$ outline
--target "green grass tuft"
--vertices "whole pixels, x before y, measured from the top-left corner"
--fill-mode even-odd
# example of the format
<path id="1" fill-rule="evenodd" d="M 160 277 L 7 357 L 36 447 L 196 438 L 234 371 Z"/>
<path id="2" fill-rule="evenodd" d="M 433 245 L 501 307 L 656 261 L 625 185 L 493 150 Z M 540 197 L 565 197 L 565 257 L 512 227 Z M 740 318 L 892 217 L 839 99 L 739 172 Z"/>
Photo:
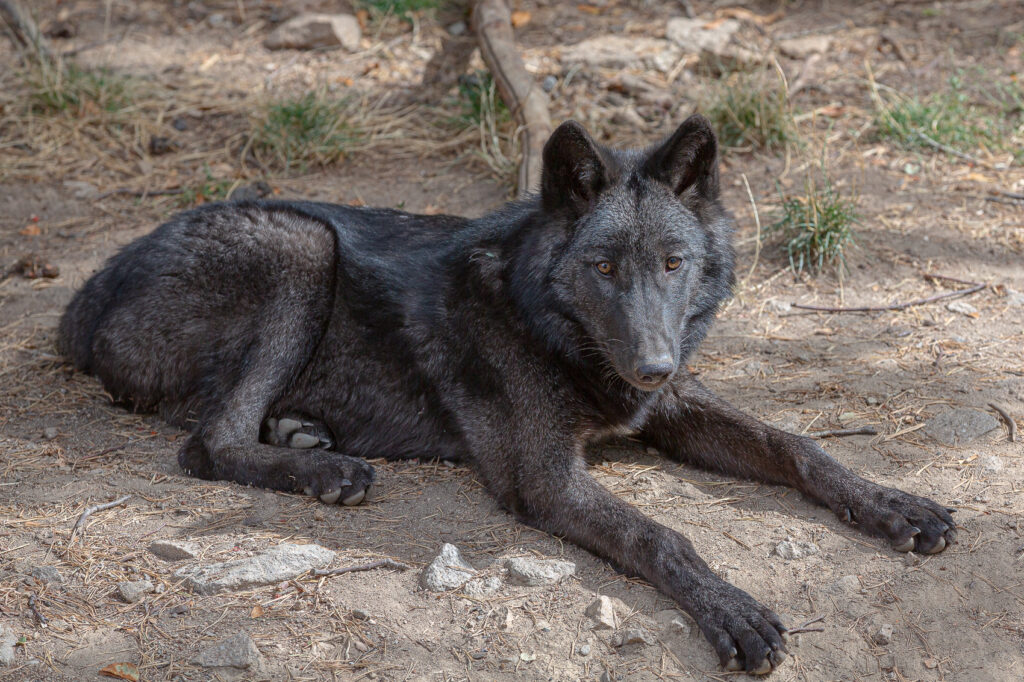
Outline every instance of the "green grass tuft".
<path id="1" fill-rule="evenodd" d="M 370 10 L 374 10 L 381 13 L 389 13 L 397 15 L 405 15 L 405 13 L 428 10 L 436 10 L 442 4 L 442 0 L 360 0 L 359 4 Z"/>
<path id="2" fill-rule="evenodd" d="M 802 195 L 790 196 L 781 196 L 781 213 L 777 221 L 769 227 L 769 232 L 779 237 L 794 272 L 800 272 L 807 268 L 818 274 L 827 267 L 845 268 L 845 248 L 855 243 L 853 227 L 859 220 L 856 198 L 844 198 L 823 171 L 824 182 L 820 187 L 810 175 L 805 182 Z"/>
<path id="3" fill-rule="evenodd" d="M 36 66 L 29 72 L 27 80 L 31 88 L 31 105 L 33 113 L 46 114 L 68 113 L 78 116 L 103 113 L 118 113 L 133 104 L 133 82 L 128 78 L 105 69 L 87 70 L 72 64 L 54 66 Z"/>
<path id="4" fill-rule="evenodd" d="M 235 183 L 231 180 L 219 179 L 214 177 L 209 167 L 204 167 L 204 179 L 194 186 L 185 188 L 180 196 L 178 202 L 181 207 L 193 207 L 209 202 L 225 200 Z"/>
<path id="5" fill-rule="evenodd" d="M 789 101 L 785 83 L 777 73 L 766 71 L 752 73 L 736 72 L 725 76 L 713 84 L 705 93 L 700 104 L 703 112 L 711 121 L 723 145 L 729 147 L 752 147 L 771 151 L 785 148 L 799 139 Z"/>
<path id="6" fill-rule="evenodd" d="M 259 156 L 268 156 L 271 163 L 285 169 L 304 169 L 311 165 L 326 165 L 341 160 L 360 140 L 360 135 L 349 122 L 350 114 L 346 101 L 327 98 L 323 93 L 308 93 L 300 98 L 283 100 L 269 104 L 256 124 L 252 139 L 252 150 Z"/>
<path id="7" fill-rule="evenodd" d="M 498 124 L 504 124 L 511 121 L 511 113 L 498 93 L 492 75 L 486 71 L 477 72 L 460 78 L 458 84 L 458 92 L 461 111 L 459 118 L 461 122 L 468 125 L 477 126 L 483 122 L 492 121 Z"/>

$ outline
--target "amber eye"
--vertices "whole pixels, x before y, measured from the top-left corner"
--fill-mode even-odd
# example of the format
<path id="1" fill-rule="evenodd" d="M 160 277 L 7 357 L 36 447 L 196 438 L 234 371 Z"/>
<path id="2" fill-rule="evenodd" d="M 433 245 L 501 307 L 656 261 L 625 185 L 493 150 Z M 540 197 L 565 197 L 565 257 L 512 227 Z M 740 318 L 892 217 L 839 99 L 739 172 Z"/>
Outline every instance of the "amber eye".
<path id="1" fill-rule="evenodd" d="M 666 265 L 666 269 L 669 271 L 673 271 L 677 269 L 681 266 L 682 262 L 681 258 L 674 256 L 667 258 Z"/>
<path id="2" fill-rule="evenodd" d="M 613 273 L 614 269 L 613 264 L 607 261 L 602 261 L 597 263 L 595 267 L 600 274 L 605 276 L 609 276 Z"/>

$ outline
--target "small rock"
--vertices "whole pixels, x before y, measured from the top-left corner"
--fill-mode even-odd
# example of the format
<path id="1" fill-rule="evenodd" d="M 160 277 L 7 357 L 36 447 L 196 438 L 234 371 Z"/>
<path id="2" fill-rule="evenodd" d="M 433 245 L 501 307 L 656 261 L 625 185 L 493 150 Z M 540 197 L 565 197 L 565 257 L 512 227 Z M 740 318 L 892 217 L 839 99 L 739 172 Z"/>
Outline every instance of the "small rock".
<path id="1" fill-rule="evenodd" d="M 264 46 L 271 50 L 284 49 L 305 49 L 341 47 L 349 51 L 358 51 L 361 38 L 361 31 L 358 20 L 352 15 L 340 14 L 304 13 L 286 21 L 271 32 L 264 41 Z"/>
<path id="2" fill-rule="evenodd" d="M 979 465 L 982 471 L 986 474 L 995 474 L 1000 472 L 1004 469 L 1004 465 L 1000 457 L 993 455 L 987 455 L 980 458 Z"/>
<path id="3" fill-rule="evenodd" d="M 354 643 L 354 647 L 361 652 L 366 652 L 369 648 L 366 643 L 362 641 L 357 639 Z"/>
<path id="4" fill-rule="evenodd" d="M 946 445 L 965 445 L 1000 427 L 1000 422 L 991 414 L 968 408 L 956 408 L 942 413 L 929 420 L 924 428 L 925 434 Z"/>
<path id="5" fill-rule="evenodd" d="M 875 634 L 873 635 L 872 640 L 877 644 L 882 645 L 886 645 L 890 643 L 893 635 L 893 625 L 888 623 L 883 623 Z"/>
<path id="6" fill-rule="evenodd" d="M 783 40 L 779 42 L 780 51 L 786 56 L 795 59 L 803 60 L 814 54 L 819 54 L 827 52 L 831 46 L 832 40 L 831 36 L 821 35 L 816 36 L 807 36 Z"/>
<path id="7" fill-rule="evenodd" d="M 667 40 L 629 36 L 607 35 L 588 39 L 574 45 L 563 48 L 561 52 L 561 61 L 566 64 L 580 64 L 594 68 L 620 69 L 646 66 L 652 67 L 657 56 L 667 52 L 678 56 L 678 49 Z"/>
<path id="8" fill-rule="evenodd" d="M 786 301 L 782 301 L 775 299 L 770 299 L 767 303 L 768 310 L 778 313 L 786 313 L 792 311 L 792 304 Z"/>
<path id="9" fill-rule="evenodd" d="M 171 124 L 174 129 L 180 132 L 188 129 L 188 122 L 182 117 L 177 117 L 173 119 Z"/>
<path id="10" fill-rule="evenodd" d="M 246 201 L 254 201 L 272 194 L 273 190 L 265 181 L 258 181 L 253 183 L 239 186 L 228 196 L 228 200 L 237 202 Z"/>
<path id="11" fill-rule="evenodd" d="M 15 658 L 15 648 L 18 643 L 18 637 L 4 625 L 0 623 L 0 666 L 10 666 L 14 664 Z"/>
<path id="12" fill-rule="evenodd" d="M 544 92 L 548 93 L 552 92 L 557 85 L 558 81 L 556 77 L 552 75 L 547 75 L 542 81 L 541 86 Z"/>
<path id="13" fill-rule="evenodd" d="M 947 310 L 960 313 L 964 315 L 971 316 L 977 315 L 978 311 L 976 307 L 962 300 L 958 300 L 950 302 L 946 306 Z"/>
<path id="14" fill-rule="evenodd" d="M 448 25 L 446 29 L 449 34 L 453 36 L 460 36 L 466 33 L 467 27 L 466 23 L 460 20 Z"/>
<path id="15" fill-rule="evenodd" d="M 59 434 L 59 430 L 54 426 L 44 428 L 43 435 L 46 440 L 53 440 L 57 438 Z"/>
<path id="16" fill-rule="evenodd" d="M 370 620 L 371 616 L 368 612 L 362 609 L 356 608 L 351 611 L 351 615 L 356 619 L 366 621 Z"/>
<path id="17" fill-rule="evenodd" d="M 524 652 L 520 654 L 520 660 L 527 662 L 531 662 L 536 660 L 536 654 L 528 652 Z"/>
<path id="18" fill-rule="evenodd" d="M 119 595 L 124 602 L 129 603 L 135 603 L 141 600 L 145 594 L 152 592 L 155 588 L 153 583 L 148 580 L 139 580 L 135 581 L 120 582 L 117 587 Z"/>
<path id="19" fill-rule="evenodd" d="M 557 560 L 545 560 L 522 557 L 505 559 L 504 565 L 509 574 L 509 580 L 514 584 L 529 586 L 538 586 L 554 584 L 566 577 L 574 574 L 577 566 L 572 562 Z"/>
<path id="20" fill-rule="evenodd" d="M 638 644 L 652 644 L 653 640 L 648 633 L 640 629 L 627 629 L 614 635 L 611 641 L 612 647 L 620 647 L 625 645 Z"/>
<path id="21" fill-rule="evenodd" d="M 578 647 L 577 652 L 580 656 L 588 656 L 591 652 L 591 646 L 588 644 L 583 644 Z"/>
<path id="22" fill-rule="evenodd" d="M 202 566 L 180 568 L 174 575 L 177 579 L 183 579 L 198 594 L 206 595 L 264 585 L 269 585 L 297 577 L 312 569 L 325 567 L 335 558 L 335 552 L 315 544 L 302 545 L 283 543 L 252 557 Z"/>
<path id="23" fill-rule="evenodd" d="M 855 575 L 845 575 L 830 584 L 827 589 L 831 593 L 838 596 L 846 596 L 858 593 L 861 589 L 861 584 L 859 578 Z"/>
<path id="24" fill-rule="evenodd" d="M 820 550 L 817 545 L 811 542 L 791 541 L 787 540 L 781 542 L 776 545 L 775 550 L 776 555 L 787 560 L 794 560 L 806 558 L 810 556 L 818 554 Z"/>
<path id="25" fill-rule="evenodd" d="M 614 629 L 618 626 L 613 601 L 605 595 L 601 595 L 586 608 L 585 614 L 593 620 L 595 624 L 592 629 L 596 630 L 609 629 Z"/>
<path id="26" fill-rule="evenodd" d="M 445 543 L 437 556 L 421 573 L 420 582 L 423 587 L 433 592 L 443 592 L 461 588 L 466 594 L 477 596 L 492 593 L 500 589 L 501 581 L 496 577 L 491 577 L 486 579 L 476 578 L 477 572 L 461 555 L 454 545 Z"/>
<path id="27" fill-rule="evenodd" d="M 201 549 L 199 545 L 193 542 L 181 540 L 158 540 L 151 543 L 148 548 L 150 552 L 160 558 L 170 561 L 175 561 L 193 559 L 200 553 Z"/>
<path id="28" fill-rule="evenodd" d="M 675 634 L 687 636 L 691 633 L 691 628 L 688 617 L 680 611 L 676 609 L 668 609 L 654 613 L 654 620 L 662 626 L 665 631 Z"/>
<path id="29" fill-rule="evenodd" d="M 72 196 L 78 199 L 91 199 L 96 197 L 99 193 L 95 185 L 88 182 L 71 180 L 63 182 L 63 186 L 71 192 Z"/>
<path id="30" fill-rule="evenodd" d="M 155 156 L 163 155 L 175 151 L 178 147 L 177 143 L 165 136 L 151 136 L 148 147 L 150 155 Z"/>
<path id="31" fill-rule="evenodd" d="M 260 653 L 253 641 L 247 633 L 241 632 L 231 637 L 222 640 L 205 649 L 192 659 L 192 663 L 208 668 L 223 667 L 231 667 L 241 669 L 248 669 L 259 662 Z"/>
<path id="32" fill-rule="evenodd" d="M 740 27 L 740 22 L 734 19 L 728 19 L 720 23 L 709 24 L 705 19 L 677 17 L 669 20 L 666 26 L 666 37 L 673 43 L 688 52 L 697 54 L 704 59 L 710 58 L 715 61 L 730 61 L 740 65 L 754 65 L 761 62 L 762 58 L 752 51 L 735 44 L 734 37 Z"/>
<path id="33" fill-rule="evenodd" d="M 28 575 L 44 583 L 53 584 L 60 584 L 64 582 L 62 577 L 59 572 L 54 566 L 36 566 L 29 570 Z"/>
<path id="34" fill-rule="evenodd" d="M 1005 301 L 1009 306 L 1018 307 L 1024 306 L 1024 293 L 1012 289 L 1008 287 L 1006 289 L 1007 295 Z"/>

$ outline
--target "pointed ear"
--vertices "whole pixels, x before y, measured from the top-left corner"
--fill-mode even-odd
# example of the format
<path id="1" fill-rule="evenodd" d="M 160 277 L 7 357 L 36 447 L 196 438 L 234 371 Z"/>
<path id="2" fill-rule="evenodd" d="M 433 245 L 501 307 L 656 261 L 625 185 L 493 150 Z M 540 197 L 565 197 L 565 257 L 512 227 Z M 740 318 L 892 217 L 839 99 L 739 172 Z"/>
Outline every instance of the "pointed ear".
<path id="1" fill-rule="evenodd" d="M 563 123 L 552 133 L 543 150 L 543 168 L 541 186 L 542 203 L 546 211 L 566 210 L 576 218 L 591 210 L 600 192 L 609 184 L 608 168 L 595 141 L 579 123 L 571 120 Z"/>
<path id="2" fill-rule="evenodd" d="M 710 200 L 718 199 L 719 187 L 717 152 L 717 140 L 708 118 L 695 114 L 685 120 L 669 139 L 649 153 L 643 171 L 650 178 L 667 185 L 680 197 L 692 189 L 702 198 Z"/>

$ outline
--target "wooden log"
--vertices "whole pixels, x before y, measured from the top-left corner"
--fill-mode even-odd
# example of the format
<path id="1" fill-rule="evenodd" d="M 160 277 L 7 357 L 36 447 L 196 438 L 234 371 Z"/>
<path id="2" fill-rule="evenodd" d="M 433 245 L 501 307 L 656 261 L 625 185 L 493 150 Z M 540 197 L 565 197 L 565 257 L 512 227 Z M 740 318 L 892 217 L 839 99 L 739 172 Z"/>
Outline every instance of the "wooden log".
<path id="1" fill-rule="evenodd" d="M 517 194 L 521 197 L 540 187 L 543 148 L 552 130 L 547 95 L 526 70 L 523 62 L 515 47 L 509 9 L 502 0 L 478 0 L 474 7 L 472 21 L 483 59 L 493 76 L 500 95 L 510 110 L 519 126 L 523 159 L 518 171 Z"/>

